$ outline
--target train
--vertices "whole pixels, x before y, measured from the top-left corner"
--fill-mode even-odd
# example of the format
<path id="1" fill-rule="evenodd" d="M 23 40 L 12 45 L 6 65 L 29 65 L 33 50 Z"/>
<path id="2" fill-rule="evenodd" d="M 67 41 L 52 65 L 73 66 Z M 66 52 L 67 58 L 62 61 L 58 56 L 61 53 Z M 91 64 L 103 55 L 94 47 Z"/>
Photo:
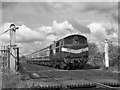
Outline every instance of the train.
<path id="1" fill-rule="evenodd" d="M 53 43 L 47 47 L 30 54 L 26 56 L 27 60 L 27 63 L 31 63 L 38 64 L 42 65 L 49 66 L 56 68 L 67 69 L 72 69 L 81 68 L 88 62 L 88 58 L 89 54 L 88 51 L 89 51 L 87 38 L 85 36 L 77 34 L 72 34 L 74 35 L 69 35 L 63 38 L 58 40 L 59 41 L 54 41 L 54 43 Z"/>

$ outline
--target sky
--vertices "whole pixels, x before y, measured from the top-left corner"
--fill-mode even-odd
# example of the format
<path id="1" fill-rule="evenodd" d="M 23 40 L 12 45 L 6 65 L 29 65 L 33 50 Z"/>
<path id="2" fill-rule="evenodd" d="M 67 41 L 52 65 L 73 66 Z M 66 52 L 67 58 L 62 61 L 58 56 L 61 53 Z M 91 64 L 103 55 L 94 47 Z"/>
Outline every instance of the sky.
<path id="1" fill-rule="evenodd" d="M 5 2 L 1 2 L 0 5 L 1 16 L 0 18 L 2 21 L 0 24 L 0 34 L 5 31 L 9 29 L 10 24 L 13 23 L 18 27 L 19 27 L 16 32 L 16 42 L 17 44 L 20 48 L 20 53 L 25 55 L 32 52 L 36 51 L 45 47 L 48 46 L 55 41 L 60 39 L 68 35 L 76 33 L 79 34 L 83 35 L 87 37 L 89 42 L 93 42 L 97 44 L 99 46 L 97 47 L 102 47 L 103 41 L 107 38 L 115 44 L 118 42 L 118 27 L 120 22 L 119 21 L 118 16 L 119 10 L 119 6 L 118 2 L 67 2 L 56 2 L 52 0 L 48 2 L 30 2 L 30 0 L 27 0 L 27 2 L 21 2 L 17 0 L 13 2 L 8 2 L 9 0 Z M 0 40 L 1 40 L 0 44 L 3 45 L 8 44 L 10 40 L 9 34 L 8 32 L 1 36 L 0 35 Z"/>

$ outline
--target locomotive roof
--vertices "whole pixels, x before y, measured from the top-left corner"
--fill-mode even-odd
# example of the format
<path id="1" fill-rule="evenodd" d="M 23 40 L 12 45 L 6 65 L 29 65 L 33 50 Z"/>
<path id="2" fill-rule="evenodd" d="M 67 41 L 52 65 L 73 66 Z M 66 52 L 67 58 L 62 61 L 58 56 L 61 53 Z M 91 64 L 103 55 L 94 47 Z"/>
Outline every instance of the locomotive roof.
<path id="1" fill-rule="evenodd" d="M 70 35 L 63 38 L 63 39 L 74 36 L 79 36 L 84 38 L 87 39 L 85 36 L 77 34 L 72 34 L 74 35 Z"/>
<path id="2" fill-rule="evenodd" d="M 78 34 L 71 34 L 73 35 L 69 35 L 56 41 L 53 42 L 58 42 L 69 37 L 75 36 L 79 36 L 84 38 L 87 39 L 85 36 Z M 52 44 L 53 44 L 53 43 L 52 42 Z"/>

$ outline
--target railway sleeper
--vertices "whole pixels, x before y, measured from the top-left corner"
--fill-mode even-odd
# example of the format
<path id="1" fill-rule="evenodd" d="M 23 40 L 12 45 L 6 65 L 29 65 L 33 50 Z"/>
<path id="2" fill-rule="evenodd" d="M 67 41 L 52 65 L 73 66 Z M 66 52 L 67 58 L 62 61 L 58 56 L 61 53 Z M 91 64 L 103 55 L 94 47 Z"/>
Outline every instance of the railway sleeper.
<path id="1" fill-rule="evenodd" d="M 50 89 L 55 90 L 61 90 L 61 88 L 67 88 L 71 89 L 80 88 L 105 88 L 105 90 L 119 90 L 120 88 L 120 83 L 116 81 L 112 80 L 105 79 L 101 80 L 103 79 L 98 80 L 100 79 L 92 80 L 88 80 L 74 79 L 62 79 L 64 80 L 58 79 L 58 80 L 56 79 L 52 80 L 54 79 L 50 80 L 49 78 L 46 78 L 45 81 L 41 79 L 32 79 L 34 82 L 30 88 L 39 88 L 41 90 L 52 90 Z"/>
<path id="2" fill-rule="evenodd" d="M 34 88 L 46 89 L 50 90 L 51 89 L 60 89 L 61 90 L 61 89 L 65 90 L 68 89 L 81 88 L 92 88 L 96 87 L 96 84 L 91 82 L 89 82 L 85 80 L 64 80 L 60 81 L 62 80 L 56 80 L 58 81 L 53 81 L 47 82 L 41 81 L 35 82 L 33 86 L 31 87 Z"/>

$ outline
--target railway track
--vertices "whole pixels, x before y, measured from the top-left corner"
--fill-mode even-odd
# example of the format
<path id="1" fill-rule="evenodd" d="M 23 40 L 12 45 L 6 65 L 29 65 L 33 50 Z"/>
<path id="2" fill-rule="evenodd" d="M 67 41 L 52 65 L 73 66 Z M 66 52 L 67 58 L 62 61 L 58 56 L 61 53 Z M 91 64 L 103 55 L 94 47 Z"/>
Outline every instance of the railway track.
<path id="1" fill-rule="evenodd" d="M 53 89 L 58 90 L 62 90 L 60 89 L 67 90 L 71 90 L 71 89 L 73 90 L 79 88 L 79 89 L 80 90 L 81 87 L 82 88 L 88 88 L 84 90 L 86 90 L 89 88 L 89 90 L 97 90 L 94 88 L 104 88 L 106 90 L 119 90 L 120 88 L 120 84 L 117 80 L 111 79 L 95 79 L 97 78 L 93 79 L 87 78 L 86 79 L 84 78 L 82 79 L 75 76 L 75 78 L 72 74 L 74 73 L 70 73 L 73 71 L 66 71 L 68 75 L 65 74 L 65 70 L 64 72 L 51 68 L 50 69 L 48 68 L 45 70 L 42 70 L 43 69 L 42 68 L 46 69 L 43 67 L 39 67 L 35 65 L 33 65 L 33 66 L 29 64 L 26 65 L 28 66 L 24 65 L 22 67 L 21 72 L 23 75 L 24 79 L 27 79 L 29 86 L 33 88 L 38 88 L 50 90 L 50 89 L 55 90 Z M 39 71 L 41 68 L 42 71 Z M 82 90 L 83 90 L 85 89 L 81 89 Z"/>

